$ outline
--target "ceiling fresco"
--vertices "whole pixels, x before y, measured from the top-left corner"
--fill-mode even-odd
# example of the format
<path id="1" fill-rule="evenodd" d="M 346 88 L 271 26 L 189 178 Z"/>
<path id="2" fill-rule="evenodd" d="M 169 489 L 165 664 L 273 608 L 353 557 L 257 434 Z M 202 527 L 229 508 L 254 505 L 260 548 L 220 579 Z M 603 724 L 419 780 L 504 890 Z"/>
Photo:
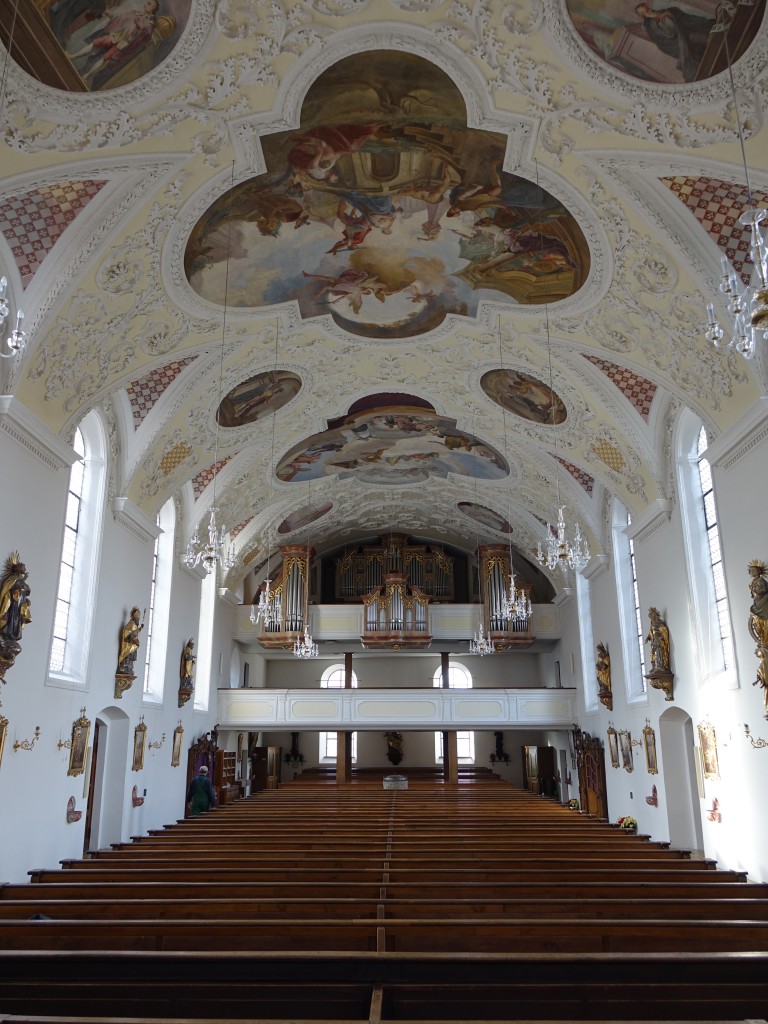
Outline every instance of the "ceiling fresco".
<path id="1" fill-rule="evenodd" d="M 281 535 L 288 534 L 317 521 L 331 511 L 333 504 L 332 502 L 326 502 L 320 505 L 306 505 L 296 510 L 285 518 L 280 524 L 277 529 L 277 533 Z"/>
<path id="2" fill-rule="evenodd" d="M 287 453 L 280 462 L 275 473 L 280 480 L 293 482 L 331 476 L 345 479 L 352 477 L 369 484 L 405 484 L 453 474 L 487 480 L 500 479 L 508 474 L 508 466 L 501 454 L 474 435 L 456 428 L 456 420 L 419 409 L 401 407 L 362 412 L 347 417 L 339 424 L 311 437 Z"/>
<path id="3" fill-rule="evenodd" d="M 733 62 L 746 51 L 760 27 L 766 0 L 736 4 L 724 3 L 719 0 L 687 0 L 679 5 L 656 0 L 641 4 L 634 0 L 566 0 L 567 8 L 576 29 L 586 44 L 612 67 L 633 77 L 654 82 L 672 84 L 697 82 L 711 77 L 727 69 L 729 54 Z"/>
<path id="4" fill-rule="evenodd" d="M 224 428 L 236 427 L 255 422 L 259 419 L 274 412 L 292 400 L 298 393 L 301 387 L 301 379 L 294 373 L 287 371 L 268 371 L 254 376 L 242 382 L 230 391 L 223 399 L 217 412 L 217 421 Z"/>
<path id="5" fill-rule="evenodd" d="M 465 516 L 494 530 L 507 535 L 512 533 L 513 529 L 510 523 L 504 518 L 492 510 L 484 506 L 471 502 L 457 502 L 457 507 Z"/>
<path id="6" fill-rule="evenodd" d="M 525 419 L 541 424 L 559 425 L 567 419 L 567 409 L 561 398 L 546 384 L 534 376 L 516 370 L 500 369 L 489 371 L 484 374 L 480 382 L 483 390 L 491 399 L 508 411 Z"/>
<path id="7" fill-rule="evenodd" d="M 129 84 L 139 79 L 161 63 L 169 54 L 178 41 L 189 18 L 191 0 L 88 0 L 26 0 L 25 6 L 39 14 L 55 39 L 63 56 L 72 67 L 82 87 L 90 91 L 108 90 Z"/>
<path id="8" fill-rule="evenodd" d="M 447 314 L 475 315 L 482 299 L 517 304 L 539 304 L 564 298 L 578 291 L 588 275 L 591 257 L 581 228 L 561 202 L 534 182 L 501 170 L 508 139 L 500 133 L 467 128 L 464 101 L 446 75 L 424 59 L 405 53 L 374 51 L 342 60 L 318 78 L 304 100 L 300 129 L 262 138 L 267 173 L 240 183 L 215 202 L 196 224 L 186 246 L 185 271 L 193 290 L 210 301 L 228 304 L 258 308 L 295 299 L 304 318 L 330 315 L 337 324 L 358 337 L 411 338 L 439 326 Z"/>

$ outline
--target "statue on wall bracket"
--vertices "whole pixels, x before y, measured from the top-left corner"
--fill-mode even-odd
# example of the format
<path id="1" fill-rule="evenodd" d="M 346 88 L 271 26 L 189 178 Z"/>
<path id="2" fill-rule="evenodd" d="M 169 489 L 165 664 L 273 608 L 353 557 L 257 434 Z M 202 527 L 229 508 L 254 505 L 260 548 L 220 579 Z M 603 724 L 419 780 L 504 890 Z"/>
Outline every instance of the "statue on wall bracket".
<path id="1" fill-rule="evenodd" d="M 750 576 L 749 586 L 752 599 L 748 624 L 749 633 L 756 643 L 755 653 L 758 658 L 757 676 L 753 684 L 762 688 L 764 700 L 764 717 L 768 720 L 768 564 L 756 558 L 747 565 Z"/>
<path id="2" fill-rule="evenodd" d="M 13 666 L 21 648 L 22 630 L 31 619 L 30 606 L 30 589 L 27 579 L 27 569 L 20 556 L 19 551 L 14 551 L 6 560 L 0 584 L 0 680 L 5 683 L 5 673 Z"/>
<path id="3" fill-rule="evenodd" d="M 183 648 L 180 660 L 180 679 L 178 695 L 178 707 L 181 708 L 192 697 L 194 690 L 194 686 L 193 679 L 196 657 L 193 652 L 194 648 L 194 642 L 192 637 L 186 643 Z"/>
<path id="4" fill-rule="evenodd" d="M 115 690 L 114 695 L 116 699 L 121 699 L 123 692 L 129 689 L 136 677 L 134 669 L 138 654 L 140 639 L 140 634 L 144 627 L 143 617 L 140 623 L 140 612 L 138 607 L 134 606 L 131 610 L 129 619 L 121 629 L 117 668 L 115 676 Z"/>
<path id="5" fill-rule="evenodd" d="M 598 684 L 598 700 L 609 710 L 613 710 L 613 702 L 611 682 L 611 671 L 610 656 L 607 649 L 603 643 L 598 643 L 597 650 L 596 672 Z"/>
<path id="6" fill-rule="evenodd" d="M 674 676 L 670 668 L 670 637 L 669 630 L 656 608 L 649 608 L 650 628 L 644 643 L 650 643 L 651 671 L 644 676 L 651 686 L 664 692 L 666 701 L 673 701 L 673 682 Z"/>

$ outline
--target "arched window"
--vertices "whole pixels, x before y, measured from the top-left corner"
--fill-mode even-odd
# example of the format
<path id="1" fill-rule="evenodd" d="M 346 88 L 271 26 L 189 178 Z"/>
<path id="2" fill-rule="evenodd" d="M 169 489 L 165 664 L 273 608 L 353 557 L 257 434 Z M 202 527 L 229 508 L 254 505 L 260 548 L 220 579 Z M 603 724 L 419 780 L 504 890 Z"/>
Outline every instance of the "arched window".
<path id="1" fill-rule="evenodd" d="M 457 731 L 457 749 L 459 763 L 474 764 L 475 758 L 474 731 Z M 472 688 L 472 677 L 470 671 L 464 666 L 455 662 L 449 662 L 448 672 L 449 682 L 449 688 L 460 688 L 465 689 Z M 437 763 L 442 763 L 444 759 L 443 740 L 443 731 L 435 732 L 435 759 Z M 435 671 L 433 678 L 433 686 L 440 689 L 443 683 L 442 666 Z"/>
<path id="2" fill-rule="evenodd" d="M 169 499 L 161 509 L 157 517 L 157 524 L 163 530 L 155 540 L 153 563 L 153 571 L 146 631 L 146 654 L 143 697 L 146 702 L 161 702 L 163 698 L 167 651 L 168 630 L 170 615 L 171 592 L 176 514 L 173 499 Z"/>
<path id="3" fill-rule="evenodd" d="M 319 759 L 321 763 L 328 762 L 336 763 L 337 755 L 337 731 L 319 733 Z M 322 673 L 320 684 L 322 688 L 330 688 L 343 689 L 345 685 L 345 666 L 341 664 L 333 664 Z M 351 741 L 351 756 L 353 763 L 357 758 L 357 733 L 353 731 Z M 356 689 L 358 683 L 356 674 L 352 671 L 351 686 Z"/>
<path id="4" fill-rule="evenodd" d="M 73 445 L 80 458 L 73 464 L 70 475 L 53 634 L 49 663 L 49 683 L 85 687 L 86 683 L 94 609 L 96 602 L 104 501 L 106 436 L 98 414 L 93 411 L 84 418 L 75 434 Z"/>
<path id="5" fill-rule="evenodd" d="M 720 544 L 715 497 L 710 467 L 705 455 L 707 447 L 706 432 L 700 420 L 687 409 L 680 419 L 678 438 L 678 482 L 690 596 L 689 606 L 692 613 L 691 627 L 694 635 L 699 679 L 704 683 L 723 676 L 729 685 L 736 685 L 735 663 L 730 614 Z"/>
<path id="6" fill-rule="evenodd" d="M 627 532 L 631 522 L 630 514 L 621 502 L 615 500 L 613 506 L 613 524 L 612 535 L 614 562 L 626 692 L 628 702 L 635 702 L 647 699 L 647 684 L 645 678 L 644 636 L 633 542 Z"/>

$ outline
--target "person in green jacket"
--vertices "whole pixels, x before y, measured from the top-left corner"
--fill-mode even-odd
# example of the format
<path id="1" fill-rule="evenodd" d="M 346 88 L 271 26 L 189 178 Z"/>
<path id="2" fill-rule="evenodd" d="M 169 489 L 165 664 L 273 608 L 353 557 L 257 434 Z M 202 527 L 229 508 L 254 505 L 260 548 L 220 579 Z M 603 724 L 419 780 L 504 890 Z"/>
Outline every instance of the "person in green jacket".
<path id="1" fill-rule="evenodd" d="M 208 776 L 208 766 L 202 765 L 197 774 L 191 781 L 186 796 L 186 801 L 188 812 L 191 816 L 196 816 L 216 807 L 216 795 Z"/>

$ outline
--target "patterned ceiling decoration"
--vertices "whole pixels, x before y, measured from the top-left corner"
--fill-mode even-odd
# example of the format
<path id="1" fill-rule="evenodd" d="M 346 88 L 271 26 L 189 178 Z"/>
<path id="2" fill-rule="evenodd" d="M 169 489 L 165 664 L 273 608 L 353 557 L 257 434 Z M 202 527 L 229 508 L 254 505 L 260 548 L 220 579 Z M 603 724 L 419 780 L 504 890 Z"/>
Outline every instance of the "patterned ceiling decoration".
<path id="1" fill-rule="evenodd" d="M 249 516 L 249 517 L 238 524 L 230 530 L 229 534 L 231 540 L 234 540 L 242 531 L 253 519 L 253 516 Z"/>
<path id="2" fill-rule="evenodd" d="M 259 419 L 276 411 L 295 397 L 301 387 L 301 378 L 295 374 L 284 370 L 264 372 L 249 378 L 238 385 L 228 393 L 222 401 L 217 414 L 217 420 L 222 427 L 236 427 L 255 422 Z"/>
<path id="3" fill-rule="evenodd" d="M 580 36 L 590 49 L 615 69 L 638 79 L 669 84 L 700 81 L 724 71 L 727 66 L 726 42 L 732 62 L 737 60 L 748 48 L 761 24 L 765 0 L 759 0 L 755 3 L 723 4 L 710 0 L 694 0 L 681 6 L 656 2 L 638 3 L 633 0 L 566 0 L 567 9 Z"/>
<path id="4" fill-rule="evenodd" d="M 77 180 L 41 186 L 21 195 L 12 196 L 0 203 L 0 231 L 11 249 L 21 277 L 23 286 L 27 287 L 40 265 L 68 226 L 105 185 L 106 181 L 86 180 Z"/>
<path id="5" fill-rule="evenodd" d="M 620 474 L 626 467 L 626 461 L 623 455 L 619 449 L 604 438 L 598 437 L 590 446 L 590 450 L 611 469 Z"/>
<path id="6" fill-rule="evenodd" d="M 470 433 L 457 429 L 456 420 L 419 409 L 404 407 L 361 412 L 345 418 L 339 425 L 314 435 L 292 449 L 281 459 L 276 472 L 279 479 L 286 481 L 300 481 L 335 475 L 342 479 L 353 476 L 362 482 L 378 484 L 403 484 L 435 477 L 446 477 L 449 473 L 483 479 L 498 479 L 508 475 L 508 466 L 502 455 Z"/>
<path id="7" fill-rule="evenodd" d="M 195 226 L 187 243 L 184 268 L 192 288 L 207 300 L 223 303 L 225 281 L 230 304 L 254 308 L 296 300 L 304 318 L 329 315 L 350 334 L 377 339 L 415 337 L 438 327 L 448 314 L 476 315 L 481 297 L 514 304 L 539 304 L 573 295 L 586 280 L 591 261 L 582 228 L 559 200 L 531 180 L 502 171 L 508 138 L 496 132 L 468 128 L 464 100 L 446 74 L 424 59 L 405 53 L 370 51 L 339 61 L 317 79 L 304 99 L 300 130 L 266 135 L 262 138 L 267 173 L 240 183 L 214 203 Z"/>
<path id="8" fill-rule="evenodd" d="M 754 265 L 747 258 L 751 237 L 749 230 L 738 222 L 738 217 L 748 206 L 748 192 L 746 185 L 736 184 L 712 178 L 676 176 L 659 179 L 688 207 L 730 261 L 736 273 L 740 274 L 744 283 L 748 285 Z M 753 202 L 760 207 L 768 207 L 768 193 L 753 189 Z"/>
<path id="9" fill-rule="evenodd" d="M 650 381 L 627 369 L 593 355 L 584 353 L 584 357 L 609 377 L 622 393 L 633 405 L 642 418 L 647 422 L 652 402 L 658 387 Z"/>
<path id="10" fill-rule="evenodd" d="M 499 369 L 486 372 L 481 379 L 481 387 L 490 398 L 505 409 L 525 419 L 541 424 L 559 425 L 567 419 L 567 409 L 561 398 L 546 384 L 532 375 L 511 369 Z"/>
<path id="11" fill-rule="evenodd" d="M 205 489 L 211 482 L 218 473 L 230 460 L 234 456 L 228 455 L 223 459 L 201 471 L 192 478 L 192 486 L 195 499 L 198 499 Z"/>
<path id="12" fill-rule="evenodd" d="M 307 505 L 295 511 L 283 520 L 277 529 L 277 534 L 286 534 L 295 531 L 316 521 L 326 515 L 333 507 L 333 502 L 326 502 L 320 505 Z"/>
<path id="13" fill-rule="evenodd" d="M 568 461 L 558 456 L 558 461 L 577 481 L 590 496 L 592 494 L 594 485 L 594 478 L 589 474 L 579 467 Z"/>
<path id="14" fill-rule="evenodd" d="M 162 367 L 153 370 L 145 376 L 131 382 L 126 389 L 132 409 L 134 430 L 139 427 L 151 409 L 182 370 L 198 357 L 192 356 L 187 358 L 172 362 Z"/>
<path id="15" fill-rule="evenodd" d="M 507 535 L 513 533 L 513 528 L 506 519 L 487 507 L 471 502 L 458 502 L 457 507 L 464 515 L 473 520 L 491 528 L 496 531 Z"/>
<path id="16" fill-rule="evenodd" d="M 192 452 L 192 447 L 186 442 L 178 442 L 162 456 L 159 465 L 160 472 L 167 477 L 186 460 Z"/>

